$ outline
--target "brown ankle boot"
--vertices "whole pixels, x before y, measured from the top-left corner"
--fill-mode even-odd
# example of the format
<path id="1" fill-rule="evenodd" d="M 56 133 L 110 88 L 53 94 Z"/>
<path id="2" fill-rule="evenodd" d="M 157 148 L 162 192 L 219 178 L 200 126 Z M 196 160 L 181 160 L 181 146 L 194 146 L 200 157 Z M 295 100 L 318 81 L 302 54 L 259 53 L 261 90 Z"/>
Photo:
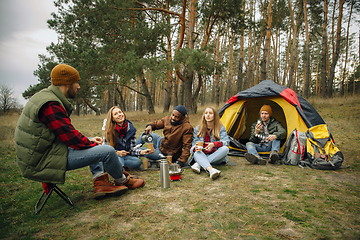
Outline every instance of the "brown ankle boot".
<path id="1" fill-rule="evenodd" d="M 98 177 L 94 180 L 94 199 L 98 200 L 110 195 L 111 196 L 118 196 L 126 192 L 128 188 L 124 185 L 118 186 L 114 186 L 111 182 L 110 184 L 108 174 L 103 175 Z"/>
<path id="2" fill-rule="evenodd" d="M 126 174 L 129 174 L 131 178 L 138 179 L 140 178 L 136 175 L 133 175 L 129 173 L 129 172 L 124 169 L 126 168 L 123 169 L 123 173 L 125 176 L 129 176 Z"/>
<path id="3" fill-rule="evenodd" d="M 119 183 L 115 182 L 115 185 L 118 186 L 125 186 L 129 189 L 133 189 L 137 188 L 142 187 L 145 185 L 145 181 L 144 180 L 139 178 L 135 179 L 127 172 L 125 171 L 123 171 L 123 173 L 127 178 L 127 180 L 125 182 L 120 185 Z"/>

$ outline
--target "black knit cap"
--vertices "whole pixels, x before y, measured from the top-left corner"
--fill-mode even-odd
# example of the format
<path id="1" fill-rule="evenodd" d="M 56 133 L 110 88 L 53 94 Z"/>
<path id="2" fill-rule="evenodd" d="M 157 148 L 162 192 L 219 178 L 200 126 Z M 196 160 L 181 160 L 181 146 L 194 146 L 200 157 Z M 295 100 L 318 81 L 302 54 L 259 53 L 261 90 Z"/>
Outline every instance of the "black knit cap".
<path id="1" fill-rule="evenodd" d="M 187 113 L 187 112 L 186 108 L 182 105 L 179 105 L 177 106 L 173 109 L 179 111 L 184 117 Z"/>

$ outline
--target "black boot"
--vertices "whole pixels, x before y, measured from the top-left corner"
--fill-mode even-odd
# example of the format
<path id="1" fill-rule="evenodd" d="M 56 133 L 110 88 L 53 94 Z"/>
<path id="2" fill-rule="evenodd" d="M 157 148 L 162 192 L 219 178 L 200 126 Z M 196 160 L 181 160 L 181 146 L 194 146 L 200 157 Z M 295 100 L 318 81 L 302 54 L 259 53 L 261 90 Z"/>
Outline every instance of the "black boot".
<path id="1" fill-rule="evenodd" d="M 271 152 L 270 155 L 269 159 L 269 163 L 273 164 L 277 163 L 277 162 L 279 159 L 279 155 L 278 151 L 275 150 Z"/>
<path id="2" fill-rule="evenodd" d="M 260 157 L 260 156 L 249 153 L 245 153 L 244 157 L 245 157 L 246 160 L 253 164 L 264 165 L 266 165 L 266 161 Z"/>

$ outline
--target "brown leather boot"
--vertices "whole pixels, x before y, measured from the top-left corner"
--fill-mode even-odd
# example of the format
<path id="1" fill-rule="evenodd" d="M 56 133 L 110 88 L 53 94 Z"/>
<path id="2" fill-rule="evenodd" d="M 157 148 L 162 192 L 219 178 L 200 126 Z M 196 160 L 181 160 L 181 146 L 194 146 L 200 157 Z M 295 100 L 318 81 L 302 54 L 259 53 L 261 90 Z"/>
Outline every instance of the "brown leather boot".
<path id="1" fill-rule="evenodd" d="M 126 192 L 128 188 L 124 185 L 119 186 L 115 186 L 111 183 L 109 181 L 108 173 L 98 177 L 94 180 L 94 199 L 98 200 L 103 198 L 107 196 L 117 196 L 121 195 Z"/>
<path id="2" fill-rule="evenodd" d="M 115 182 L 115 185 L 118 186 L 125 186 L 129 189 L 133 189 L 137 188 L 142 187 L 145 185 L 145 181 L 142 179 L 138 178 L 136 179 L 131 176 L 128 172 L 124 171 L 123 170 L 123 174 L 127 177 L 127 179 L 124 183 L 120 185 L 119 183 Z"/>
<path id="3" fill-rule="evenodd" d="M 124 167 L 123 172 L 123 173 L 126 177 L 128 173 L 129 174 L 131 178 L 138 179 L 139 179 L 138 175 L 134 175 L 130 174 L 127 170 L 126 171 Z"/>

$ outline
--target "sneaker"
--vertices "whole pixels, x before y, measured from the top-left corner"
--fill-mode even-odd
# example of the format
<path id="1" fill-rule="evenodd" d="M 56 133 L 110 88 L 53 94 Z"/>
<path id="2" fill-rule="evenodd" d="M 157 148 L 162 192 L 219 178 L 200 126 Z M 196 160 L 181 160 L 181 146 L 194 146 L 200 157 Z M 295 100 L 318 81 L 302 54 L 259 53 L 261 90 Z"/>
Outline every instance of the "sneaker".
<path id="1" fill-rule="evenodd" d="M 191 166 L 192 170 L 196 173 L 200 174 L 201 170 L 201 167 L 200 166 L 197 162 Z"/>
<path id="2" fill-rule="evenodd" d="M 279 155 L 278 151 L 275 150 L 271 152 L 270 155 L 269 159 L 269 163 L 274 164 L 279 160 Z"/>
<path id="3" fill-rule="evenodd" d="M 245 157 L 246 160 L 253 164 L 266 165 L 266 161 L 260 157 L 260 156 L 249 153 L 245 153 L 244 157 Z"/>
<path id="4" fill-rule="evenodd" d="M 211 168 L 209 171 L 210 175 L 210 179 L 214 180 L 220 176 L 221 171 L 218 170 L 214 168 Z"/>

